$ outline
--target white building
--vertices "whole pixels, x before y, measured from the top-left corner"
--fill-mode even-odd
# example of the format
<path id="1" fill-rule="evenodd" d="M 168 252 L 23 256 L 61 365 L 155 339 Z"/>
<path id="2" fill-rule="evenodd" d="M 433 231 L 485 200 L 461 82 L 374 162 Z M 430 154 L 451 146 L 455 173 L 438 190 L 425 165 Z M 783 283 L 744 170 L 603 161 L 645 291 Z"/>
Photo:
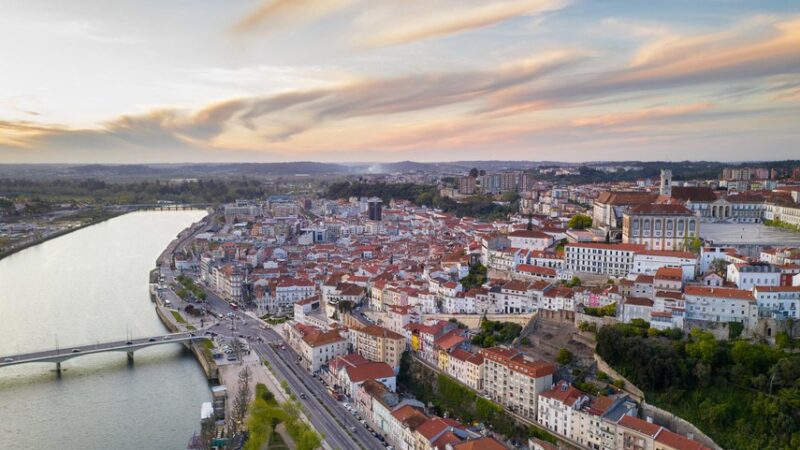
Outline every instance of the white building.
<path id="1" fill-rule="evenodd" d="M 732 322 L 742 323 L 747 327 L 753 327 L 757 320 L 758 307 L 752 291 L 728 288 L 712 288 L 701 286 L 690 286 L 685 287 L 684 295 L 686 308 L 686 319 L 719 323 Z"/>
<path id="2" fill-rule="evenodd" d="M 734 283 L 740 289 L 751 289 L 755 286 L 780 286 L 781 270 L 777 267 L 773 265 L 764 263 L 758 263 L 746 264 L 740 263 L 738 264 L 729 264 L 727 268 L 727 281 Z"/>
<path id="3" fill-rule="evenodd" d="M 769 314 L 774 317 L 783 319 L 788 318 L 796 319 L 800 318 L 800 286 L 757 286 L 753 288 L 753 293 L 760 310 Z"/>
<path id="4" fill-rule="evenodd" d="M 572 243 L 565 246 L 565 268 L 573 273 L 585 273 L 610 276 L 624 277 L 634 269 L 634 256 L 638 253 L 646 250 L 644 245 L 638 244 L 615 244 L 593 243 Z"/>
<path id="5" fill-rule="evenodd" d="M 663 267 L 677 267 L 682 269 L 683 273 L 683 281 L 695 279 L 698 261 L 696 256 L 690 252 L 650 250 L 635 254 L 632 272 L 638 274 L 655 275 L 656 271 Z"/>
<path id="6" fill-rule="evenodd" d="M 509 234 L 508 237 L 513 248 L 532 250 L 543 250 L 549 247 L 553 244 L 553 237 L 541 231 L 535 230 L 517 230 Z"/>

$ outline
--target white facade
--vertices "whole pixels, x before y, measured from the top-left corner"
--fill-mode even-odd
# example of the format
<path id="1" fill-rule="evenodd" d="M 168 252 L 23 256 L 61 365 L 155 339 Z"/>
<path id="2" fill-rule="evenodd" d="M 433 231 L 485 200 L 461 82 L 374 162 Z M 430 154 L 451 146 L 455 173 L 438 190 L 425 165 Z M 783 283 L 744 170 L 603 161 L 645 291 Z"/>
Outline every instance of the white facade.
<path id="1" fill-rule="evenodd" d="M 659 268 L 664 267 L 678 267 L 682 269 L 684 281 L 695 279 L 698 261 L 696 257 L 690 253 L 678 252 L 654 252 L 653 251 L 640 253 L 635 255 L 633 264 L 632 273 L 640 274 L 654 275 Z"/>
<path id="2" fill-rule="evenodd" d="M 645 250 L 644 245 L 630 244 L 605 244 L 583 243 L 575 243 L 566 245 L 565 265 L 566 269 L 574 273 L 585 273 L 623 277 L 632 271 L 634 263 L 634 255 Z"/>

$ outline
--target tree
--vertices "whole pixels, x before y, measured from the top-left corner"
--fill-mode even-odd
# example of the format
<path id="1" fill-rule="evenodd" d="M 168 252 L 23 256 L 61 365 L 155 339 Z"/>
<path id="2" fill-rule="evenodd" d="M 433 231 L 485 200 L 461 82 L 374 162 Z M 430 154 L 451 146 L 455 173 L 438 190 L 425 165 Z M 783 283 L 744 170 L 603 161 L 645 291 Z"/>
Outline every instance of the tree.
<path id="1" fill-rule="evenodd" d="M 581 286 L 582 283 L 579 277 L 575 276 L 573 276 L 569 281 L 564 284 L 568 287 L 577 287 Z"/>
<path id="2" fill-rule="evenodd" d="M 579 230 L 585 229 L 591 227 L 593 222 L 592 218 L 586 215 L 580 214 L 576 214 L 569 220 L 568 225 L 569 228 Z"/>
<path id="3" fill-rule="evenodd" d="M 479 172 L 479 175 L 482 176 L 486 175 L 486 171 L 483 169 L 482 168 Z"/>
<path id="4" fill-rule="evenodd" d="M 475 178 L 479 176 L 479 171 L 478 169 L 473 167 L 469 172 L 469 176 Z"/>
<path id="5" fill-rule="evenodd" d="M 250 402 L 251 393 L 250 388 L 250 384 L 252 373 L 250 367 L 245 367 L 239 372 L 238 379 L 238 387 L 233 401 L 232 418 L 237 429 L 244 421 Z"/>
<path id="6" fill-rule="evenodd" d="M 711 263 L 711 267 L 713 271 L 724 278 L 726 276 L 729 263 L 728 261 L 722 259 L 716 258 Z"/>
<path id="7" fill-rule="evenodd" d="M 703 240 L 696 236 L 691 238 L 687 237 L 684 238 L 684 250 L 694 253 L 698 255 L 703 245 Z"/>
<path id="8" fill-rule="evenodd" d="M 573 355 L 570 351 L 565 348 L 561 348 L 558 352 L 556 359 L 556 360 L 559 364 L 564 365 L 569 364 L 573 359 Z"/>
<path id="9" fill-rule="evenodd" d="M 514 203 L 518 201 L 520 199 L 520 195 L 518 193 L 514 192 L 506 192 L 501 195 L 501 201 L 510 203 Z"/>

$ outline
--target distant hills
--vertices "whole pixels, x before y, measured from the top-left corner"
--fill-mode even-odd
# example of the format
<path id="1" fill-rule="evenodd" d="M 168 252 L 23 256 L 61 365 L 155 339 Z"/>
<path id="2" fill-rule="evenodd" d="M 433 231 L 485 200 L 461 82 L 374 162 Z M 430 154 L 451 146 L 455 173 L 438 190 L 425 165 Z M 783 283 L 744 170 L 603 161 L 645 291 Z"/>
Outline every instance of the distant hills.
<path id="1" fill-rule="evenodd" d="M 445 174 L 462 174 L 474 167 L 491 172 L 507 170 L 525 170 L 544 167 L 580 167 L 601 170 L 605 167 L 626 167 L 629 176 L 649 177 L 662 168 L 671 168 L 677 178 L 717 176 L 723 167 L 738 166 L 748 166 L 789 168 L 800 166 L 800 161 L 779 161 L 736 163 L 701 161 L 666 162 L 662 161 L 598 161 L 581 163 L 549 161 L 513 161 L 487 160 L 483 161 L 423 162 L 406 161 L 383 163 L 329 163 L 306 161 L 270 163 L 196 163 L 174 164 L 88 164 L 84 165 L 62 164 L 0 164 L 0 178 L 96 178 L 103 179 L 178 178 L 299 176 L 385 174 L 417 172 Z"/>

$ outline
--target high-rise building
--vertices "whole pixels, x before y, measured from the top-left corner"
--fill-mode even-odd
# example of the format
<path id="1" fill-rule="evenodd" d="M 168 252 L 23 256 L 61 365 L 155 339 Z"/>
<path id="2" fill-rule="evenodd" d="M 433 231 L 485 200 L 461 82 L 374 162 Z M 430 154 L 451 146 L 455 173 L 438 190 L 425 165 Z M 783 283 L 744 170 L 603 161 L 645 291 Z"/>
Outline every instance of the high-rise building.
<path id="1" fill-rule="evenodd" d="M 382 200 L 378 198 L 370 198 L 368 201 L 368 216 L 369 220 L 378 221 L 382 221 Z"/>
<path id="2" fill-rule="evenodd" d="M 471 195 L 475 193 L 476 187 L 476 178 L 471 176 L 462 176 L 459 180 L 459 193 L 465 195 Z"/>

